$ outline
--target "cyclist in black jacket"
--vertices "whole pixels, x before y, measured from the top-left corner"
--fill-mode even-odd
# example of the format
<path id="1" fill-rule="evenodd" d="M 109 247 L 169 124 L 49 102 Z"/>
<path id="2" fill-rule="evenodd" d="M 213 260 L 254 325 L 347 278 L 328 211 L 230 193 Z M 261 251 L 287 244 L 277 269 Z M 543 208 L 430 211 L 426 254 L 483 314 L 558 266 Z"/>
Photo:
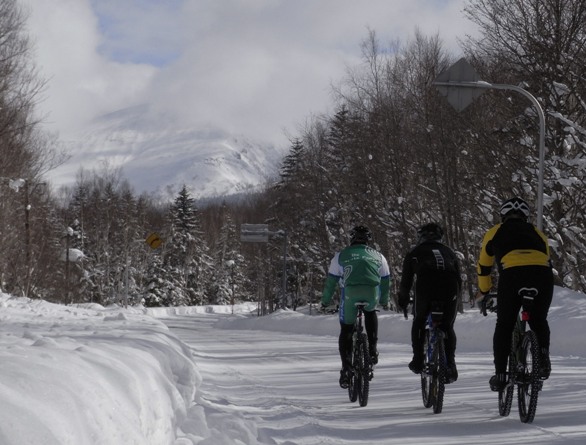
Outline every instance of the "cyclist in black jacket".
<path id="1" fill-rule="evenodd" d="M 506 382 L 507 361 L 511 345 L 511 337 L 522 302 L 519 290 L 524 287 L 537 289 L 538 293 L 533 302 L 530 324 L 531 329 L 535 332 L 542 350 L 540 360 L 541 378 L 545 380 L 549 377 L 551 370 L 549 354 L 550 332 L 547 317 L 553 294 L 553 272 L 550 261 L 548 239 L 539 229 L 527 221 L 530 213 L 528 204 L 522 198 L 514 197 L 501 204 L 500 213 L 502 222 L 489 229 L 484 236 L 477 267 L 478 276 L 479 300 L 492 289 L 491 271 L 495 262 L 499 273 L 497 296 L 497 320 L 493 340 L 494 363 L 496 373 L 490 380 L 490 386 L 493 391 L 498 391 Z"/>
<path id="2" fill-rule="evenodd" d="M 438 224 L 430 223 L 421 227 L 418 231 L 418 243 L 404 258 L 401 281 L 398 296 L 398 303 L 401 308 L 406 308 L 409 303 L 409 294 L 416 275 L 414 306 L 414 318 L 412 326 L 411 337 L 413 352 L 413 359 L 409 364 L 409 369 L 416 374 L 421 373 L 423 365 L 423 348 L 426 320 L 431 308 L 432 300 L 444 301 L 443 309 L 444 313 L 441 328 L 446 334 L 445 348 L 448 362 L 447 367 L 447 382 L 451 383 L 457 380 L 458 375 L 455 361 L 456 335 L 453 327 L 457 312 L 458 298 L 462 282 L 458 260 L 454 251 L 442 242 L 443 230 Z"/>

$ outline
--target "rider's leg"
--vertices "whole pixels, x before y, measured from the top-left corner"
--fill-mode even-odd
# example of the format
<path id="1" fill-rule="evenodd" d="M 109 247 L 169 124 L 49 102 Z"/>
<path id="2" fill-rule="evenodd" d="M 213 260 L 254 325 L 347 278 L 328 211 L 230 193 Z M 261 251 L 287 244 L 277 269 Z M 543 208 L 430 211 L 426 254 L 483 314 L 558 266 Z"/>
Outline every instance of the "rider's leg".
<path id="1" fill-rule="evenodd" d="M 429 303 L 423 294 L 416 294 L 414 300 L 414 317 L 411 332 L 411 338 L 413 354 L 413 358 L 409 365 L 409 369 L 413 372 L 417 374 L 421 372 L 423 365 L 423 352 L 425 329 L 426 318 L 429 311 Z"/>
<path id="2" fill-rule="evenodd" d="M 551 269 L 542 267 L 534 266 L 536 267 L 527 268 L 529 272 L 533 272 L 533 282 L 538 290 L 538 294 L 535 298 L 529 322 L 530 327 L 535 333 L 541 349 L 540 364 L 542 380 L 549 378 L 551 371 L 551 364 L 549 355 L 550 337 L 550 330 L 547 318 L 553 295 L 553 275 Z"/>
<path id="3" fill-rule="evenodd" d="M 351 357 L 352 341 L 353 325 L 351 325 L 340 323 L 339 346 L 339 352 L 342 365 L 339 382 L 340 387 L 347 388 L 350 380 L 349 372 L 351 368 Z"/>
<path id="4" fill-rule="evenodd" d="M 342 369 L 340 373 L 340 378 L 339 383 L 342 388 L 348 388 L 349 379 L 348 372 L 351 367 L 351 359 L 352 339 L 353 327 L 356 316 L 356 309 L 349 299 L 349 298 L 344 288 L 342 292 L 339 310 L 340 332 L 338 343 L 340 357 L 342 364 Z"/>
<path id="5" fill-rule="evenodd" d="M 499 276 L 499 281 L 497 299 L 497 320 L 493 337 L 493 347 L 495 374 L 491 378 L 489 383 L 492 391 L 499 391 L 505 385 L 507 380 L 506 375 L 508 359 L 511 347 L 511 338 L 515 325 L 521 304 L 521 300 L 518 294 L 518 285 L 514 269 L 504 269 Z"/>
<path id="6" fill-rule="evenodd" d="M 521 305 L 521 300 L 518 294 L 519 287 L 515 269 L 522 269 L 520 268 L 504 269 L 500 274 L 499 281 L 497 299 L 497 319 L 493 339 L 493 348 L 495 369 L 496 373 L 505 373 L 507 369 L 508 358 L 511 347 L 511 337 Z"/>
<path id="7" fill-rule="evenodd" d="M 447 301 L 444 306 L 444 313 L 441 326 L 446 335 L 444 343 L 447 361 L 448 375 L 448 383 L 454 382 L 458 379 L 458 375 L 455 358 L 455 354 L 457 342 L 456 334 L 454 328 L 454 323 L 456 318 L 458 302 L 456 295 L 455 295 Z"/>
<path id="8" fill-rule="evenodd" d="M 354 304 L 358 302 L 365 302 L 369 304 L 364 309 L 364 327 L 366 331 L 369 343 L 369 354 L 376 363 L 377 359 L 375 352 L 378 338 L 378 320 L 375 309 L 378 302 L 378 287 L 370 286 L 358 285 L 360 286 L 349 286 L 345 288 L 345 296 L 346 314 L 344 318 L 344 323 L 354 323 L 358 312 Z M 354 312 L 349 312 L 351 307 Z"/>
<path id="9" fill-rule="evenodd" d="M 378 352 L 377 348 L 378 334 L 378 318 L 375 310 L 371 311 L 365 311 L 364 313 L 365 327 L 368 339 L 369 345 L 369 353 L 373 362 L 373 364 L 377 364 L 378 360 Z"/>
<path id="10" fill-rule="evenodd" d="M 339 352 L 342 364 L 342 369 L 349 369 L 351 365 L 352 336 L 353 332 L 353 324 L 340 324 L 341 328 L 339 338 Z"/>

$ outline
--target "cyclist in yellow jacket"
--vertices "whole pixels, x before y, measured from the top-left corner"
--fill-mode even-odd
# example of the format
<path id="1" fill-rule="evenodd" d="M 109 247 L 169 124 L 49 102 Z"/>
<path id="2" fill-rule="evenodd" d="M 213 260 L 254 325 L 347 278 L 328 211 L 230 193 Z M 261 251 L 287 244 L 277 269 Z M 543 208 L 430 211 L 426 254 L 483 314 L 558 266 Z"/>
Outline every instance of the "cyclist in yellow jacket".
<path id="1" fill-rule="evenodd" d="M 511 344 L 511 337 L 522 302 L 519 292 L 521 288 L 535 288 L 538 292 L 533 305 L 530 327 L 536 333 L 541 350 L 541 376 L 544 380 L 549 377 L 551 370 L 549 354 L 550 338 L 550 330 L 547 317 L 553 294 L 553 273 L 550 261 L 548 239 L 541 231 L 528 221 L 530 213 L 528 204 L 522 198 L 514 197 L 504 202 L 500 207 L 501 223 L 497 224 L 487 231 L 484 237 L 477 266 L 479 299 L 492 289 L 491 271 L 495 262 L 499 274 L 497 296 L 497 319 L 493 339 L 493 351 L 496 374 L 490 379 L 491 390 L 496 391 L 502 388 L 506 381 L 507 362 Z"/>

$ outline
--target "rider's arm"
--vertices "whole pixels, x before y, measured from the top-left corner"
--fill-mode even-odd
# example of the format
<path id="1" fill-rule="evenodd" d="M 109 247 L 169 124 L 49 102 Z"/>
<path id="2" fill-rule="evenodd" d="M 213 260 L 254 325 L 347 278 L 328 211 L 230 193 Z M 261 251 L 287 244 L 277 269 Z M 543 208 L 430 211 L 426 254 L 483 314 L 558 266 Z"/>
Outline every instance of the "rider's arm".
<path id="1" fill-rule="evenodd" d="M 399 303 L 401 306 L 405 306 L 400 302 L 408 303 L 409 298 L 409 294 L 413 283 L 414 275 L 414 270 L 412 266 L 411 259 L 411 252 L 405 256 L 403 263 L 401 279 L 398 292 Z"/>
<path id="2" fill-rule="evenodd" d="M 494 255 L 491 248 L 492 239 L 501 224 L 497 224 L 486 232 L 482 244 L 478 262 L 477 264 L 478 286 L 480 292 L 485 293 L 489 292 L 492 286 L 491 272 L 494 262 Z"/>
<path id="3" fill-rule="evenodd" d="M 549 260 L 550 257 L 550 254 L 549 241 L 546 235 L 540 230 L 536 227 L 534 227 L 534 229 L 539 235 L 543 241 L 545 245 L 545 252 Z"/>
<path id="4" fill-rule="evenodd" d="M 336 290 L 339 281 L 339 277 L 331 275 L 328 275 L 324 287 L 321 300 L 321 304 L 326 306 L 330 304 L 333 295 Z"/>
<path id="5" fill-rule="evenodd" d="M 339 253 L 337 253 L 331 261 L 328 271 L 328 275 L 325 282 L 324 289 L 322 295 L 321 301 L 322 305 L 329 305 L 339 283 L 341 279 L 343 271 L 339 263 Z"/>
<path id="6" fill-rule="evenodd" d="M 390 296 L 390 285 L 391 279 L 390 275 L 385 276 L 387 277 L 382 277 L 381 279 L 380 290 L 381 295 L 380 296 L 380 302 L 381 306 L 386 306 L 389 304 Z"/>
<path id="7" fill-rule="evenodd" d="M 380 299 L 379 303 L 383 306 L 389 305 L 390 296 L 390 292 L 391 274 L 387 259 L 381 254 L 382 259 L 382 263 L 380 268 L 379 273 L 381 277 L 380 288 Z"/>

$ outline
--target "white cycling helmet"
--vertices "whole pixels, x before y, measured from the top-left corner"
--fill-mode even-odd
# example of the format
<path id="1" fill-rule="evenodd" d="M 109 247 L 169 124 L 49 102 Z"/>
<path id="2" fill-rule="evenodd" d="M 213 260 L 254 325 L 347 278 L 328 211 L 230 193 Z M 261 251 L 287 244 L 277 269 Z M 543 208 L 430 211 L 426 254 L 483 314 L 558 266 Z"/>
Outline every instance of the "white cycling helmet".
<path id="1" fill-rule="evenodd" d="M 500 208 L 500 215 L 503 220 L 508 217 L 515 216 L 519 216 L 528 219 L 530 212 L 529 207 L 526 201 L 518 197 L 514 197 L 503 202 Z"/>

